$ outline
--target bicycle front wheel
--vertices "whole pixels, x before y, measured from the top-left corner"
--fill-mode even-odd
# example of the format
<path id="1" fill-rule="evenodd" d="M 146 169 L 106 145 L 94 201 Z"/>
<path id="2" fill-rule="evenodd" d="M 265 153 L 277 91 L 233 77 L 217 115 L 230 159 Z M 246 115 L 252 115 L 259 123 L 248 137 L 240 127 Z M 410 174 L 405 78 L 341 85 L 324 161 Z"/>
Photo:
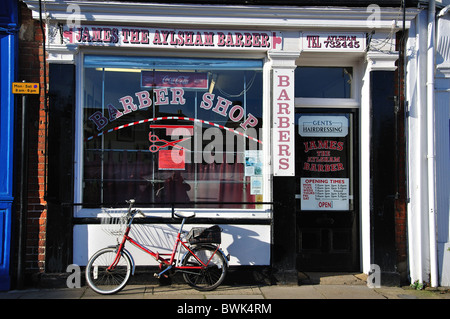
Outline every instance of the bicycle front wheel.
<path id="1" fill-rule="evenodd" d="M 118 261 L 116 261 L 117 253 L 116 248 L 105 248 L 95 253 L 90 259 L 86 267 L 86 278 L 87 282 L 92 289 L 98 293 L 103 294 L 113 294 L 118 292 L 126 286 L 131 274 L 132 264 L 129 257 L 125 254 L 121 253 Z M 116 266 L 110 267 L 114 262 Z"/>
<path id="2" fill-rule="evenodd" d="M 205 291 L 212 290 L 218 287 L 224 279 L 227 271 L 227 264 L 221 252 L 214 247 L 206 246 L 199 246 L 192 249 L 195 256 L 190 252 L 188 252 L 182 262 L 182 266 L 203 266 L 198 259 L 199 259 L 207 266 L 200 269 L 185 269 L 183 273 L 184 280 L 192 287 L 198 290 Z"/>

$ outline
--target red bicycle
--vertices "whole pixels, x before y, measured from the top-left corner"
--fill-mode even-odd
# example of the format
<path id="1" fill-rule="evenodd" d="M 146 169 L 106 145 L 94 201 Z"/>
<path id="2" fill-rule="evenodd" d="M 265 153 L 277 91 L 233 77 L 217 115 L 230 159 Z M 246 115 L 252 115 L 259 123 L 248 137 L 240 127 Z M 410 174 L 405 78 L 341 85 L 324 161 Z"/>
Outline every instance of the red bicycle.
<path id="1" fill-rule="evenodd" d="M 144 247 L 129 236 L 135 215 L 145 215 L 140 211 L 133 208 L 134 200 L 130 200 L 128 211 L 122 218 L 125 228 L 121 241 L 115 246 L 109 246 L 96 252 L 90 259 L 86 267 L 86 280 L 90 287 L 99 294 L 115 294 L 124 288 L 135 270 L 135 264 L 132 255 L 125 247 L 127 241 L 153 257 L 159 262 L 161 271 L 154 274 L 158 278 L 169 273 L 182 272 L 184 279 L 189 285 L 198 290 L 212 290 L 218 287 L 223 281 L 227 272 L 229 256 L 226 256 L 220 248 L 221 236 L 221 229 L 217 225 L 209 228 L 193 228 L 186 237 L 186 241 L 182 240 L 183 227 L 187 219 L 195 217 L 195 212 L 175 212 L 174 215 L 182 220 L 172 252 L 164 254 L 152 251 Z M 180 259 L 175 258 L 181 253 L 181 246 L 187 250 Z"/>

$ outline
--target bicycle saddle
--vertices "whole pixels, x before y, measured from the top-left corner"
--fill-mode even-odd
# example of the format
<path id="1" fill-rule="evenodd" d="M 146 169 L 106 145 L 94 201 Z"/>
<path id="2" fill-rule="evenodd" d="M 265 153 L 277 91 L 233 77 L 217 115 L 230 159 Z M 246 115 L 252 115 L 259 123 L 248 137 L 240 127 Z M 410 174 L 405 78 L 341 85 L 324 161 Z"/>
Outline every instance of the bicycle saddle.
<path id="1" fill-rule="evenodd" d="M 190 218 L 195 217 L 195 212 L 179 211 L 175 211 L 174 214 L 176 217 L 183 218 Z"/>

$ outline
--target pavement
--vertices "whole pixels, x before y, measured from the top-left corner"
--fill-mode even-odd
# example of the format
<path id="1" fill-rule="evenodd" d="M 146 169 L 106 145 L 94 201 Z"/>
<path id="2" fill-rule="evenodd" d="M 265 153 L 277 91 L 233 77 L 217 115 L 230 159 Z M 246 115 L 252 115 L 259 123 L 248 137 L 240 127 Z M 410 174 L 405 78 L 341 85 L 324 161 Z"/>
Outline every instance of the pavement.
<path id="1" fill-rule="evenodd" d="M 254 285 L 250 284 L 240 285 L 221 285 L 214 291 L 202 292 L 192 289 L 186 284 L 177 283 L 168 285 L 160 285 L 156 283 L 127 285 L 121 292 L 113 295 L 101 295 L 96 293 L 87 286 L 82 286 L 78 288 L 31 288 L 20 290 L 12 290 L 0 293 L 0 299 L 7 300 L 22 299 L 113 299 L 172 300 L 251 300 L 255 301 L 270 300 L 298 300 L 302 299 L 313 300 L 345 299 L 374 300 L 387 300 L 391 299 L 416 300 L 420 299 L 425 300 L 443 300 L 450 299 L 450 289 L 446 288 L 417 290 L 408 286 L 400 287 L 388 287 L 368 288 L 365 274 L 339 274 L 322 276 L 309 274 L 308 279 L 297 285 Z"/>
<path id="2" fill-rule="evenodd" d="M 216 300 L 235 299 L 257 300 L 272 299 L 375 299 L 383 300 L 390 299 L 450 299 L 450 293 L 438 291 L 420 291 L 398 287 L 369 288 L 361 285 L 343 285 L 330 284 L 326 285 L 308 285 L 296 286 L 286 285 L 280 286 L 276 285 L 266 286 L 222 286 L 212 292 L 200 292 L 183 285 L 160 286 L 152 285 L 129 285 L 120 292 L 113 295 L 99 295 L 87 287 L 75 288 L 13 290 L 6 292 L 0 292 L 0 299 L 156 299 L 182 300 L 197 299 L 212 299 Z"/>
<path id="3" fill-rule="evenodd" d="M 410 287 L 389 287 L 369 288 L 362 276 L 351 274 L 317 277 L 313 280 L 306 280 L 297 285 L 249 284 L 223 284 L 213 291 L 207 292 L 200 292 L 178 282 L 167 285 L 162 285 L 152 282 L 145 284 L 132 283 L 115 295 L 99 295 L 86 286 L 78 288 L 38 289 L 34 288 L 4 292 L 0 292 L 0 306 L 16 310 L 23 314 L 34 316 L 39 313 L 39 309 L 49 309 L 48 314 L 63 315 L 69 313 L 93 314 L 97 313 L 102 316 L 125 316 L 152 313 L 162 314 L 171 318 L 229 318 L 238 319 L 250 317 L 257 318 L 280 318 L 288 312 L 300 316 L 306 314 L 335 317 L 339 314 L 359 316 L 369 313 L 394 316 L 398 314 L 404 317 L 425 317 L 432 313 L 447 313 L 450 296 L 449 289 L 417 290 Z"/>

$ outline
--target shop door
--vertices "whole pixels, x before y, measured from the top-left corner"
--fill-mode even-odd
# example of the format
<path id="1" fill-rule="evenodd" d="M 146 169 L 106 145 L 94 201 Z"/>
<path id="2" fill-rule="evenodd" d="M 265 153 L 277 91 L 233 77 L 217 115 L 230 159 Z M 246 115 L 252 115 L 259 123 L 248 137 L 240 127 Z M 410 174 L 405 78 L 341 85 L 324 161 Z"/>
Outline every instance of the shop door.
<path id="1" fill-rule="evenodd" d="M 357 112 L 350 111 L 322 110 L 299 109 L 296 113 L 295 121 L 296 127 L 296 183 L 297 187 L 296 198 L 297 212 L 296 216 L 297 258 L 297 267 L 299 271 L 359 271 L 358 196 L 358 171 L 357 166 L 358 160 L 358 145 L 355 125 Z"/>

